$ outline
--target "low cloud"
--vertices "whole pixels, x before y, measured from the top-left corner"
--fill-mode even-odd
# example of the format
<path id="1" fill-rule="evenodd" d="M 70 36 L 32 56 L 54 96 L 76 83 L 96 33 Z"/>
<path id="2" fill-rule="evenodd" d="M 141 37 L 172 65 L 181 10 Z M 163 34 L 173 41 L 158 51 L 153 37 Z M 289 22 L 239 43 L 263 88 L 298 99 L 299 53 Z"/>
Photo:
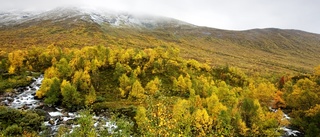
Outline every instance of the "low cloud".
<path id="1" fill-rule="evenodd" d="M 170 17 L 185 21 L 196 25 L 205 26 L 223 29 L 236 30 L 241 30 L 257 28 L 265 28 L 272 27 L 286 29 L 298 29 L 316 33 L 320 33 L 320 27 L 317 26 L 320 24 L 320 8 L 316 7 L 320 5 L 320 1 L 308 0 L 267 0 L 269 1 L 261 0 L 231 0 L 227 1 L 223 0 L 164 0 L 159 1 L 151 0 L 119 0 L 115 1 L 107 0 L 29 0 L 0 0 L 0 10 L 49 10 L 58 7 L 64 7 L 68 6 L 79 7 L 102 8 L 111 10 L 131 12 L 136 12 L 146 14 L 150 14 Z"/>

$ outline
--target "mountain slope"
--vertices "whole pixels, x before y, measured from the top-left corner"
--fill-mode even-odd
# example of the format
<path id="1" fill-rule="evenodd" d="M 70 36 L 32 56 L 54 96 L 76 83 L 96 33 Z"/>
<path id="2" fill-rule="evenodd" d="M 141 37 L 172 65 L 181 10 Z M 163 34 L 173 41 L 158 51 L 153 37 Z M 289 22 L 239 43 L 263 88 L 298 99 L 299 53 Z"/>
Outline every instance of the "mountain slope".
<path id="1" fill-rule="evenodd" d="M 243 31 L 229 31 L 197 26 L 169 18 L 148 16 L 133 15 L 125 13 L 120 13 L 92 10 L 86 10 L 75 8 L 60 8 L 50 11 L 39 13 L 0 13 L 0 52 L 3 56 L 13 49 L 28 48 L 32 46 L 47 46 L 51 44 L 63 47 L 79 47 L 91 45 L 103 45 L 111 47 L 118 46 L 125 47 L 146 48 L 161 46 L 173 46 L 179 48 L 183 57 L 191 58 L 218 66 L 227 64 L 245 69 L 249 71 L 270 72 L 311 72 L 315 66 L 320 65 L 320 35 L 296 30 L 264 29 L 258 29 Z"/>

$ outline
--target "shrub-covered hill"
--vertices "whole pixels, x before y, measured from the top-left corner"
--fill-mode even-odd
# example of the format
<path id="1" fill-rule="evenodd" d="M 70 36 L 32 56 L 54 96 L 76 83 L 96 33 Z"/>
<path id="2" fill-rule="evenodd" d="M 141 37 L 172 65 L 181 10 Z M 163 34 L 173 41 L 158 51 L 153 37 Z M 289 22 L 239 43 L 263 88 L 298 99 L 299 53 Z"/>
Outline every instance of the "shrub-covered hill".
<path id="1" fill-rule="evenodd" d="M 96 111 L 104 109 L 121 109 L 131 107 L 135 108 L 131 117 L 135 124 L 130 126 L 120 127 L 131 132 L 127 134 L 152 136 L 157 135 L 180 136 L 204 136 L 208 135 L 221 136 L 280 136 L 282 132 L 281 127 L 289 124 L 288 120 L 283 117 L 282 109 L 287 107 L 292 117 L 292 124 L 307 134 L 320 133 L 315 125 L 319 124 L 317 118 L 320 113 L 318 107 L 319 101 L 319 68 L 316 69 L 315 74 L 299 78 L 289 77 L 283 78 L 280 83 L 273 83 L 261 76 L 248 76 L 237 68 L 231 67 L 212 67 L 207 64 L 199 62 L 193 59 L 185 59 L 179 56 L 179 49 L 172 46 L 144 50 L 133 48 L 107 48 L 103 46 L 84 47 L 80 49 L 76 48 L 62 48 L 55 46 L 50 46 L 46 48 L 35 48 L 28 50 L 17 50 L 9 53 L 7 62 L 5 66 L 10 75 L 21 75 L 28 71 L 44 71 L 44 79 L 41 87 L 36 94 L 39 98 L 43 98 L 46 105 L 60 105 L 70 110 L 77 110 L 89 107 Z M 276 112 L 270 111 L 270 107 L 280 109 Z M 314 126 L 309 127 L 305 124 L 311 122 Z"/>
<path id="2" fill-rule="evenodd" d="M 42 13 L 42 14 L 28 17 L 24 20 L 17 23 L 7 24 L 0 24 L 0 49 L 2 55 L 16 49 L 29 48 L 33 46 L 42 47 L 52 44 L 62 47 L 78 47 L 96 45 L 104 45 L 109 47 L 118 46 L 125 48 L 131 47 L 140 49 L 156 47 L 166 45 L 173 45 L 180 48 L 182 57 L 195 59 L 201 62 L 205 62 L 217 66 L 225 65 L 227 64 L 245 69 L 251 71 L 270 72 L 311 72 L 316 65 L 320 64 L 319 57 L 320 49 L 319 45 L 320 41 L 320 35 L 296 30 L 264 29 L 258 29 L 243 31 L 230 31 L 196 26 L 172 19 L 153 17 L 144 17 L 120 13 L 116 14 L 108 13 L 83 12 L 78 9 L 60 9 Z"/>
<path id="3" fill-rule="evenodd" d="M 46 105 L 54 105 L 61 106 L 68 110 L 75 111 L 86 108 L 97 112 L 104 109 L 115 110 L 132 109 L 127 120 L 120 123 L 113 135 L 119 134 L 123 136 L 155 136 L 159 135 L 168 136 L 278 136 L 283 135 L 282 127 L 290 125 L 306 135 L 313 136 L 319 135 L 320 97 L 320 67 L 312 69 L 319 64 L 319 35 L 293 30 L 266 29 L 260 30 L 236 31 L 221 30 L 195 26 L 174 20 L 166 20 L 159 23 L 164 25 L 144 24 L 136 26 L 125 21 L 116 26 L 110 22 L 97 22 L 88 13 L 70 12 L 66 14 L 59 14 L 59 18 L 50 18 L 57 11 L 51 11 L 49 16 L 38 15 L 21 23 L 0 26 L 1 61 L 0 66 L 0 92 L 11 92 L 14 88 L 25 85 L 32 79 L 27 75 L 31 72 L 40 72 L 44 74 L 44 79 L 40 88 L 35 95 L 42 99 Z M 1 106 L 0 115 L 0 136 L 20 136 L 24 135 L 37 136 L 41 129 L 39 121 L 24 122 L 39 115 L 33 112 L 19 111 Z M 82 113 L 82 117 L 78 120 L 81 125 L 78 129 L 71 133 L 67 129 L 61 128 L 56 136 L 85 136 L 112 135 L 106 130 L 102 132 L 95 130 L 89 111 Z M 10 116 L 11 112 L 28 118 L 19 119 Z M 301 76 L 289 75 L 298 72 L 309 72 Z M 290 120 L 284 118 L 282 109 L 290 116 Z M 34 128 L 28 124 L 36 124 Z M 270 107 L 278 110 L 273 112 Z M 12 121 L 5 121 L 8 117 Z"/>
<path id="4" fill-rule="evenodd" d="M 100 46 L 77 48 L 62 48 L 52 46 L 45 49 L 17 50 L 8 54 L 8 72 L 13 75 L 19 75 L 27 70 L 32 71 L 44 70 L 44 79 L 41 87 L 36 94 L 39 98 L 43 98 L 45 103 L 49 105 L 60 105 L 70 110 L 77 110 L 82 108 L 91 107 L 95 110 L 125 108 L 133 105 L 136 110 L 136 115 L 131 117 L 135 120 L 136 128 L 133 134 L 150 136 L 157 135 L 175 136 L 179 135 L 186 136 L 224 135 L 228 136 L 249 135 L 281 135 L 280 127 L 289 124 L 282 117 L 281 109 L 276 113 L 269 111 L 269 106 L 277 107 L 283 105 L 281 101 L 272 101 L 282 93 L 270 82 L 256 82 L 251 80 L 240 70 L 232 67 L 218 68 L 212 68 L 208 64 L 204 64 L 192 59 L 188 60 L 179 57 L 179 50 L 173 47 L 146 49 L 142 50 L 131 48 L 126 49 L 118 48 L 113 49 Z"/>

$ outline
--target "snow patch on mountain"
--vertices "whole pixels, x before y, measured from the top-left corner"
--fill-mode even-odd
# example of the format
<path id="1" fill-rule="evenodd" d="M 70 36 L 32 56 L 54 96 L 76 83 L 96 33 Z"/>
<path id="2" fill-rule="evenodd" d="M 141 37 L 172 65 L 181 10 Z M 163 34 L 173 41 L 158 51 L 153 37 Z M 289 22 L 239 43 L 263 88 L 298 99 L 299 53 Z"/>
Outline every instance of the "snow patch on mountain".
<path id="1" fill-rule="evenodd" d="M 120 27 L 124 26 L 135 27 L 141 27 L 152 28 L 157 27 L 160 23 L 161 22 L 157 22 L 156 19 L 148 18 L 143 18 L 128 14 L 115 14 L 103 13 L 105 14 L 89 13 L 90 16 L 93 21 L 99 24 L 103 24 L 105 23 L 109 24 L 113 26 Z"/>
<path id="2" fill-rule="evenodd" d="M 174 19 L 162 17 L 158 17 L 142 15 L 135 15 L 122 12 L 117 12 L 106 10 L 99 9 L 77 8 L 78 7 L 68 8 L 63 7 L 61 8 L 57 8 L 49 11 L 39 12 L 28 12 L 18 11 L 4 12 L 0 12 L 0 26 L 13 25 L 21 24 L 27 22 L 34 22 L 41 21 L 50 20 L 54 22 L 61 21 L 72 18 L 75 18 L 74 22 L 79 19 L 90 22 L 94 22 L 100 24 L 100 25 L 104 24 L 108 24 L 115 27 L 128 27 L 145 28 L 149 28 L 166 27 L 171 26 L 171 27 L 183 25 L 192 25 L 187 23 L 179 21 Z"/>
<path id="3" fill-rule="evenodd" d="M 41 13 L 37 12 L 32 12 L 16 11 L 9 11 L 7 12 L 1 12 L 0 15 L 0 26 L 4 25 L 17 24 L 22 23 L 30 19 L 36 15 Z"/>

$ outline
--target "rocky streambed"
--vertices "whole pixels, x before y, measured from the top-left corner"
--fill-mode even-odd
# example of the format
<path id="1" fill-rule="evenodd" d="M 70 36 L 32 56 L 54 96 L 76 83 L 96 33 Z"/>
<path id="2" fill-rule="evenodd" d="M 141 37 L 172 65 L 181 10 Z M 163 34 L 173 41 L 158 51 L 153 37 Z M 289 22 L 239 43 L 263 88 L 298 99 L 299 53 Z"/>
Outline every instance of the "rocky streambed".
<path id="1" fill-rule="evenodd" d="M 70 129 L 72 133 L 73 128 L 81 126 L 77 123 L 77 119 L 81 116 L 76 112 L 69 112 L 62 108 L 56 107 L 51 107 L 44 105 L 43 101 L 35 96 L 36 92 L 40 87 L 43 79 L 43 74 L 37 78 L 34 78 L 32 83 L 28 86 L 24 87 L 20 87 L 9 93 L 5 93 L 0 99 L 2 105 L 17 109 L 26 110 L 33 110 L 41 113 L 45 115 L 45 121 L 43 124 L 46 128 L 46 132 L 49 132 L 50 135 L 54 135 L 58 131 L 59 127 L 63 125 Z M 100 113 L 99 117 L 98 115 L 93 116 L 94 124 L 95 127 L 102 127 L 106 129 L 110 132 L 117 127 L 114 123 L 110 122 L 106 115 Z"/>
<path id="2" fill-rule="evenodd" d="M 280 128 L 280 129 L 284 131 L 284 134 L 280 137 L 296 137 L 303 136 L 301 132 L 297 130 L 295 130 L 291 128 L 289 127 L 291 126 L 284 126 Z M 290 121 L 291 118 L 285 113 L 283 113 L 283 115 L 282 120 L 286 120 Z M 275 112 L 277 112 L 277 109 L 272 109 L 270 106 L 269 110 L 270 108 L 270 111 Z"/>

